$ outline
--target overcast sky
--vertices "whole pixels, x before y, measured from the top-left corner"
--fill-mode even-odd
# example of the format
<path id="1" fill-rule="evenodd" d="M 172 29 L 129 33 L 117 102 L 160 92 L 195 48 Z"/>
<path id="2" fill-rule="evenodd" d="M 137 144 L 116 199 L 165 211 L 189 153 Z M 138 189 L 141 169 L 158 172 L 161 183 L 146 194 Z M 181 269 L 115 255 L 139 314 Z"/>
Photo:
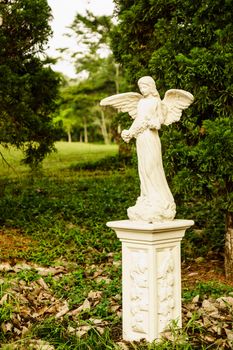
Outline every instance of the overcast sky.
<path id="1" fill-rule="evenodd" d="M 67 38 L 64 34 L 67 33 L 71 33 L 67 27 L 71 25 L 77 13 L 85 14 L 85 10 L 91 10 L 94 14 L 99 15 L 106 14 L 104 15 L 109 15 L 113 14 L 114 4 L 112 0 L 48 0 L 48 3 L 52 10 L 53 18 L 51 25 L 54 33 L 49 42 L 49 47 L 47 51 L 48 54 L 53 57 L 56 57 L 62 55 L 55 49 L 62 48 L 69 48 L 72 52 L 76 51 L 77 45 L 75 40 L 71 38 Z M 52 68 L 63 73 L 71 78 L 75 78 L 76 74 L 74 68 L 68 56 L 59 62 Z"/>

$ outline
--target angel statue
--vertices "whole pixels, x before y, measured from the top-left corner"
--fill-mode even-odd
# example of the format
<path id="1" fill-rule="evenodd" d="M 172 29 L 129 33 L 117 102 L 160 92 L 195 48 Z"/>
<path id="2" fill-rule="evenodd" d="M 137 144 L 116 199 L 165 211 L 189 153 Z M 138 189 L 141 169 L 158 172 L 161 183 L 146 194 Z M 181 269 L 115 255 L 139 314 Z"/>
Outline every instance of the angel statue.
<path id="1" fill-rule="evenodd" d="M 165 176 L 162 160 L 161 144 L 158 132 L 162 124 L 168 125 L 179 120 L 183 110 L 187 108 L 193 102 L 194 98 L 192 94 L 186 91 L 178 89 L 171 89 L 166 92 L 163 100 L 161 100 L 154 81 L 152 77 L 148 76 L 144 76 L 138 80 L 138 84 L 141 94 L 134 92 L 130 92 L 118 94 L 102 99 L 100 103 L 101 106 L 111 106 L 115 108 L 120 112 L 128 112 L 134 121 L 129 129 L 122 131 L 121 136 L 125 142 L 129 142 L 132 138 L 136 138 L 136 146 L 138 161 L 138 169 L 140 181 L 140 195 L 137 199 L 136 204 L 128 209 L 127 213 L 130 220 L 139 221 L 150 223 L 169 221 L 174 219 L 176 212 L 176 206 Z"/>

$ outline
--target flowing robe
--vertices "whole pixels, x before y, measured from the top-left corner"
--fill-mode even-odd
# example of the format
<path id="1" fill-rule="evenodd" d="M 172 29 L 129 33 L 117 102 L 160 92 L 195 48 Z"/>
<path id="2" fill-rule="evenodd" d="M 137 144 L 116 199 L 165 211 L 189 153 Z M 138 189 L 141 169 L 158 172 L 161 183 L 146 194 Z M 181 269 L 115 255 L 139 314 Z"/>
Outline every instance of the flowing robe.
<path id="1" fill-rule="evenodd" d="M 154 222 L 172 220 L 174 219 L 176 211 L 175 203 L 166 179 L 163 167 L 162 159 L 161 144 L 158 132 L 163 121 L 163 116 L 161 108 L 161 101 L 159 97 L 153 97 L 155 96 L 141 99 L 138 104 L 137 115 L 129 130 L 130 134 L 136 138 L 136 143 L 138 162 L 138 167 L 140 182 L 140 195 L 133 207 L 128 208 L 128 216 L 130 220 L 140 220 L 153 223 Z"/>

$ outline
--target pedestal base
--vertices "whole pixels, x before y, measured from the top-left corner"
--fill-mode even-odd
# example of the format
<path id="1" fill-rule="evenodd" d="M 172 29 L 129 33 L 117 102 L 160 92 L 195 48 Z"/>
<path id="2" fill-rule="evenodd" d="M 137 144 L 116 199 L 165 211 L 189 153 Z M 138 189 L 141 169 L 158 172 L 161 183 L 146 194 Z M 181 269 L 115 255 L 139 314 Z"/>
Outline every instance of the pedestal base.
<path id="1" fill-rule="evenodd" d="M 107 226 L 113 229 L 122 243 L 122 270 L 123 298 L 123 339 L 130 341 L 138 341 L 145 338 L 148 342 L 161 338 L 161 334 L 174 319 L 181 328 L 181 296 L 180 243 L 186 229 L 195 223 L 191 220 L 176 220 L 153 224 L 149 224 L 136 221 L 124 220 L 120 221 L 107 222 Z"/>

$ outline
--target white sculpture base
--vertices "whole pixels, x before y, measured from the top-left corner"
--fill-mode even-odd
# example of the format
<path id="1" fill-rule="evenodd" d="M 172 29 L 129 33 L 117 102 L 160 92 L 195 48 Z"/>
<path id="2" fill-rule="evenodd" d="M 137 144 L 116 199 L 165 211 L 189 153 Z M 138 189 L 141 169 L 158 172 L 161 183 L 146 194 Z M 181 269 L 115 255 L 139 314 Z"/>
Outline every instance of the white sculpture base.
<path id="1" fill-rule="evenodd" d="M 176 220 L 153 224 L 142 222 L 128 220 L 108 222 L 107 226 L 113 229 L 122 243 L 123 315 L 123 339 L 130 341 L 138 341 L 141 339 L 145 339 L 150 342 L 161 337 L 162 333 L 174 319 L 181 328 L 181 281 L 180 242 L 185 233 L 185 230 L 195 223 L 191 220 Z"/>

